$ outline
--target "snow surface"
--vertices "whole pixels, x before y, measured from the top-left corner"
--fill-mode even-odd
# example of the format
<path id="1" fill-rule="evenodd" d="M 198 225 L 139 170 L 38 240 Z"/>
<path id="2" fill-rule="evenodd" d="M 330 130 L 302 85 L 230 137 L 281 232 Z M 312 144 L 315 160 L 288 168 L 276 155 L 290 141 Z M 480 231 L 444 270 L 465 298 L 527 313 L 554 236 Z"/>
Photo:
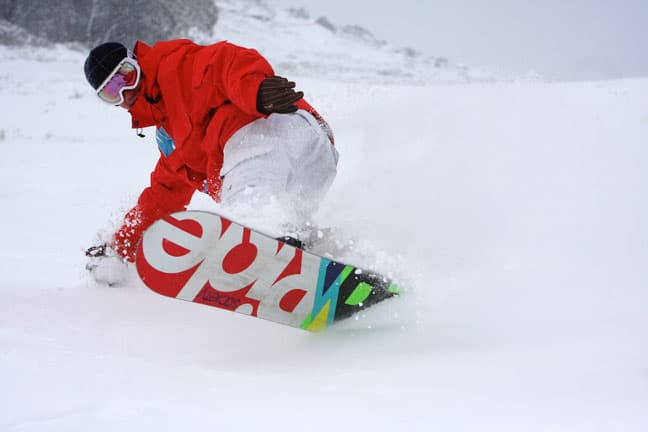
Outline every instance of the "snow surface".
<path id="1" fill-rule="evenodd" d="M 648 79 L 573 83 L 514 82 L 410 85 L 331 79 L 324 73 L 291 75 L 334 127 L 341 158 L 338 178 L 317 217 L 321 225 L 333 228 L 335 240 L 346 244 L 347 259 L 389 273 L 406 284 L 407 292 L 323 333 L 313 334 L 231 313 L 161 297 L 147 290 L 132 274 L 126 286 L 111 288 L 94 283 L 85 275 L 83 250 L 111 230 L 145 185 L 158 154 L 151 130 L 142 141 L 130 130 L 128 113 L 99 103 L 82 76 L 83 53 L 60 47 L 49 49 L 0 49 L 0 146 L 1 253 L 0 268 L 0 431 L 230 430 L 297 431 L 648 431 L 648 239 L 646 194 L 648 165 Z M 192 208 L 219 210 L 209 199 L 196 197 Z"/>

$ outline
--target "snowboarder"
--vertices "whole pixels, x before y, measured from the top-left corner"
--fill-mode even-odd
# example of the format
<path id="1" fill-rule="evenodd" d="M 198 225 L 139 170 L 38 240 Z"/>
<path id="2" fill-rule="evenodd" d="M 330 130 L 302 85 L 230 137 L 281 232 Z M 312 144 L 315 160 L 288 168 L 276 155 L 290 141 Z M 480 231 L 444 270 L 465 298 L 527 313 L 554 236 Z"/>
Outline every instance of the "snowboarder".
<path id="1" fill-rule="evenodd" d="M 317 207 L 335 177 L 338 156 L 329 126 L 303 98 L 303 92 L 295 90 L 295 83 L 275 74 L 270 64 L 256 51 L 225 42 L 202 47 L 187 39 L 160 41 L 151 47 L 139 40 L 132 51 L 116 41 L 104 43 L 91 50 L 84 64 L 85 76 L 102 101 L 129 111 L 136 134 L 143 138 L 142 128 L 155 126 L 160 157 L 150 179 L 150 184 L 140 195 L 136 205 L 125 215 L 123 224 L 107 244 L 90 248 L 87 253 L 93 262 L 87 267 L 98 274 L 104 262 L 114 267 L 114 261 L 104 257 L 119 256 L 121 264 L 134 261 L 138 242 L 144 230 L 156 220 L 168 214 L 186 209 L 196 190 L 209 194 L 235 220 L 276 237 L 293 234 L 292 229 L 305 221 Z"/>

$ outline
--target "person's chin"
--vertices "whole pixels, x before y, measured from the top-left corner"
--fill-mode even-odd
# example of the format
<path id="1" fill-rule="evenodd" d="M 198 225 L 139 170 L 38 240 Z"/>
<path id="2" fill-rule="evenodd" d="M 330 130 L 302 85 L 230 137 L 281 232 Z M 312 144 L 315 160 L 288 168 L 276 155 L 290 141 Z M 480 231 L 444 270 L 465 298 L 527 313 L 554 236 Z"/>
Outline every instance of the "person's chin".
<path id="1" fill-rule="evenodd" d="M 139 95 L 139 89 L 136 89 L 138 90 L 125 92 L 124 102 L 120 106 L 125 109 L 130 110 L 134 104 L 136 100 Z"/>

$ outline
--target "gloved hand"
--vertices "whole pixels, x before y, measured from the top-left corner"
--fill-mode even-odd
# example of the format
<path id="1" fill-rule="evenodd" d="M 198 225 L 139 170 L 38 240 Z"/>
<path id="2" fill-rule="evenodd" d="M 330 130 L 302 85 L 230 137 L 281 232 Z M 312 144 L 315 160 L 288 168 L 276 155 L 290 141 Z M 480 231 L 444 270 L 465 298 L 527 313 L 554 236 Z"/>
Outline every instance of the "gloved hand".
<path id="1" fill-rule="evenodd" d="M 98 283 L 110 286 L 119 285 L 125 281 L 129 272 L 129 264 L 105 243 L 100 245 L 91 247 L 86 250 L 85 254 L 89 259 L 86 268 L 94 280 Z"/>
<path id="2" fill-rule="evenodd" d="M 283 114 L 296 112 L 299 108 L 293 104 L 303 98 L 304 93 L 300 91 L 295 93 L 294 89 L 296 84 L 283 77 L 277 76 L 273 76 L 263 80 L 257 94 L 257 109 L 261 114 L 281 113 Z"/>

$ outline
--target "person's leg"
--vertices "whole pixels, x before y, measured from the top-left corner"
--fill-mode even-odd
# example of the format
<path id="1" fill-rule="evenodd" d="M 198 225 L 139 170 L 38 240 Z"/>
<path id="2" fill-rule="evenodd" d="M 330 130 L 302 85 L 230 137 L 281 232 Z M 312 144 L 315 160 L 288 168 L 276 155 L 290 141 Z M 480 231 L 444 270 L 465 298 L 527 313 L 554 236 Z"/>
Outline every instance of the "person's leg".
<path id="1" fill-rule="evenodd" d="M 313 134 L 309 139 L 299 143 L 289 152 L 294 156 L 293 173 L 287 185 L 287 190 L 294 202 L 297 209 L 305 215 L 310 216 L 316 211 L 320 203 L 329 189 L 337 173 L 338 153 L 323 130 L 312 115 L 305 111 L 300 111 L 296 113 L 307 123 Z"/>
<path id="2" fill-rule="evenodd" d="M 317 207 L 335 177 L 337 158 L 337 153 L 324 133 L 310 114 L 301 111 L 297 114 L 283 115 L 273 115 L 265 119 L 260 119 L 244 127 L 233 136 L 225 147 L 223 170 L 222 204 L 228 216 L 239 222 L 276 237 L 292 232 L 303 224 Z"/>

